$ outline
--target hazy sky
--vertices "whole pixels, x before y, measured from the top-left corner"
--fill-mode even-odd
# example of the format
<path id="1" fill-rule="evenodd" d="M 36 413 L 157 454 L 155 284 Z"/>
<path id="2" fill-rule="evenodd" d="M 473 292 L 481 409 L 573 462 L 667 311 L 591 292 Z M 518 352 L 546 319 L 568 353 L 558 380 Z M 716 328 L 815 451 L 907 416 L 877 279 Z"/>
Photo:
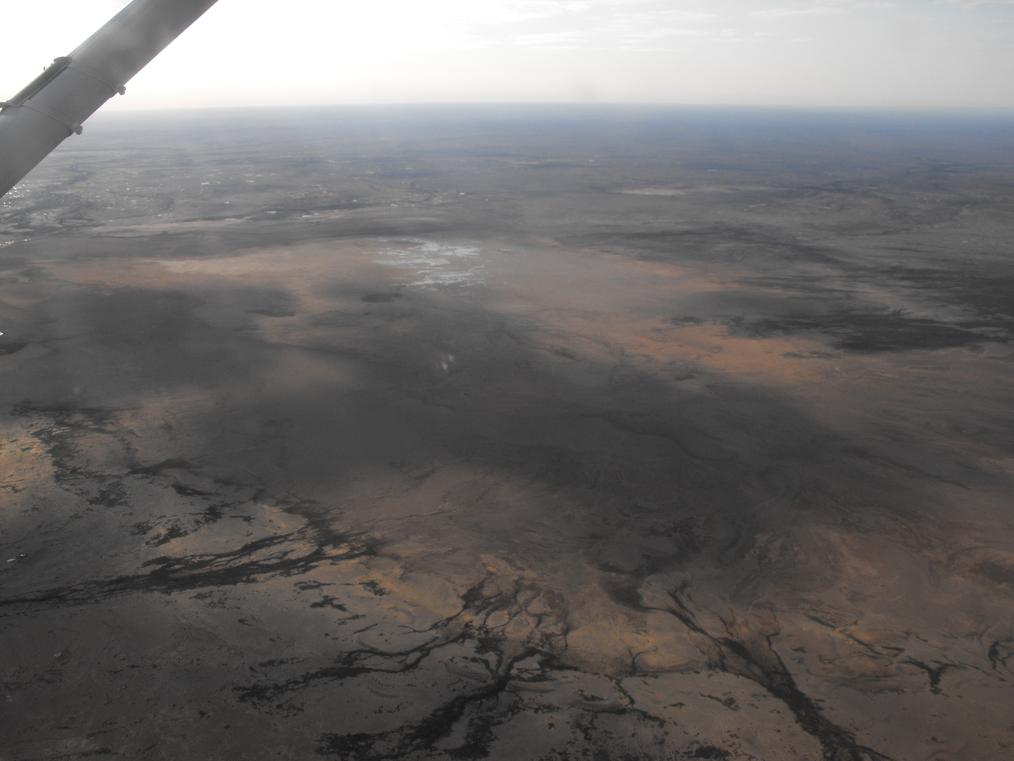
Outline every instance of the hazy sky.
<path id="1" fill-rule="evenodd" d="M 114 101 L 112 108 L 386 102 L 554 101 L 920 107 L 935 106 L 1014 107 L 1014 0 L 382 0 L 220 0 L 212 10 L 130 84 L 128 97 Z M 5 32 L 0 47 L 0 91 L 12 96 L 53 57 L 67 53 L 124 4 L 121 0 L 5 0 L 0 14 Z"/>

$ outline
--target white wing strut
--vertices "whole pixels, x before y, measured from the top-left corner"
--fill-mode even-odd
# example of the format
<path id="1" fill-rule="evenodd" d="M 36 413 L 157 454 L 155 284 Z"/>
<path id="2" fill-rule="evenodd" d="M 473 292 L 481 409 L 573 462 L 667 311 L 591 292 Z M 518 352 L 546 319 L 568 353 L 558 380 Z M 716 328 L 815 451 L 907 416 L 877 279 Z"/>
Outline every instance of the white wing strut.
<path id="1" fill-rule="evenodd" d="M 58 58 L 36 79 L 11 99 L 0 104 L 0 197 L 5 194 L 71 134 L 81 134 L 83 122 L 116 94 L 124 94 L 126 83 L 217 1 L 215 0 L 134 0 L 67 57 Z"/>

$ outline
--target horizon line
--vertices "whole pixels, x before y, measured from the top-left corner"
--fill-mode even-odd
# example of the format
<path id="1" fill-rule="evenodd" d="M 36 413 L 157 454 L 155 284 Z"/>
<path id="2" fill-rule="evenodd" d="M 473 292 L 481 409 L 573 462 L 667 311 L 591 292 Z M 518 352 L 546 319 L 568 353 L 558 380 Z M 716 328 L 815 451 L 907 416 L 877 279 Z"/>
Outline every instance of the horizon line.
<path id="1" fill-rule="evenodd" d="M 840 113 L 927 114 L 981 114 L 1014 115 L 1014 104 L 1001 106 L 885 105 L 829 105 L 819 104 L 807 105 L 793 104 L 695 103 L 651 101 L 603 101 L 599 102 L 579 101 L 349 101 L 347 102 L 276 104 L 158 106 L 152 107 L 103 109 L 94 116 L 157 114 L 169 112 L 284 111 L 289 110 L 419 108 L 600 108 L 608 109 L 625 108 L 677 110 L 773 111 L 815 113 L 827 112 Z"/>

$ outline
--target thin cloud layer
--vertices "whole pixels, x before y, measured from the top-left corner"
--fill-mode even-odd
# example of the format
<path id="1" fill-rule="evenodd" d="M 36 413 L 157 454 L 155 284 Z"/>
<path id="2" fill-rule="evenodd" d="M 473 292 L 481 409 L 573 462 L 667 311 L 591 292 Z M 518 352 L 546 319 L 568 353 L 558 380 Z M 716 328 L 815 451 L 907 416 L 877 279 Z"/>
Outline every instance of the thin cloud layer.
<path id="1" fill-rule="evenodd" d="M 274 0 L 224 0 L 132 83 L 131 96 L 112 107 L 128 108 L 410 101 L 621 101 L 747 105 L 927 107 L 944 106 L 1013 107 L 1014 96 L 1007 82 L 1014 80 L 1014 0 L 523 0 L 378 0 L 336 3 L 332 0 L 297 0 L 282 6 Z M 0 52 L 0 87 L 14 93 L 47 61 L 70 50 L 125 2 L 121 0 L 33 0 L 4 10 L 9 33 Z"/>

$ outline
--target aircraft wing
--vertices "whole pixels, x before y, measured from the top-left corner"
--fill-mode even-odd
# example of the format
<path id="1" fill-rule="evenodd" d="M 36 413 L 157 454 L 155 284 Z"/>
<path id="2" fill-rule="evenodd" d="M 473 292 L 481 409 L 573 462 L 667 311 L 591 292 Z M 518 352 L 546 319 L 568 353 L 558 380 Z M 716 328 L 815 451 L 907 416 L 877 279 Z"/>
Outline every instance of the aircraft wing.
<path id="1" fill-rule="evenodd" d="M 126 83 L 217 1 L 215 0 L 134 0 L 68 56 L 58 58 L 38 77 L 12 98 L 0 104 L 0 196 L 5 194 L 70 135 L 81 133 L 83 123 L 109 99 L 125 92 Z"/>

